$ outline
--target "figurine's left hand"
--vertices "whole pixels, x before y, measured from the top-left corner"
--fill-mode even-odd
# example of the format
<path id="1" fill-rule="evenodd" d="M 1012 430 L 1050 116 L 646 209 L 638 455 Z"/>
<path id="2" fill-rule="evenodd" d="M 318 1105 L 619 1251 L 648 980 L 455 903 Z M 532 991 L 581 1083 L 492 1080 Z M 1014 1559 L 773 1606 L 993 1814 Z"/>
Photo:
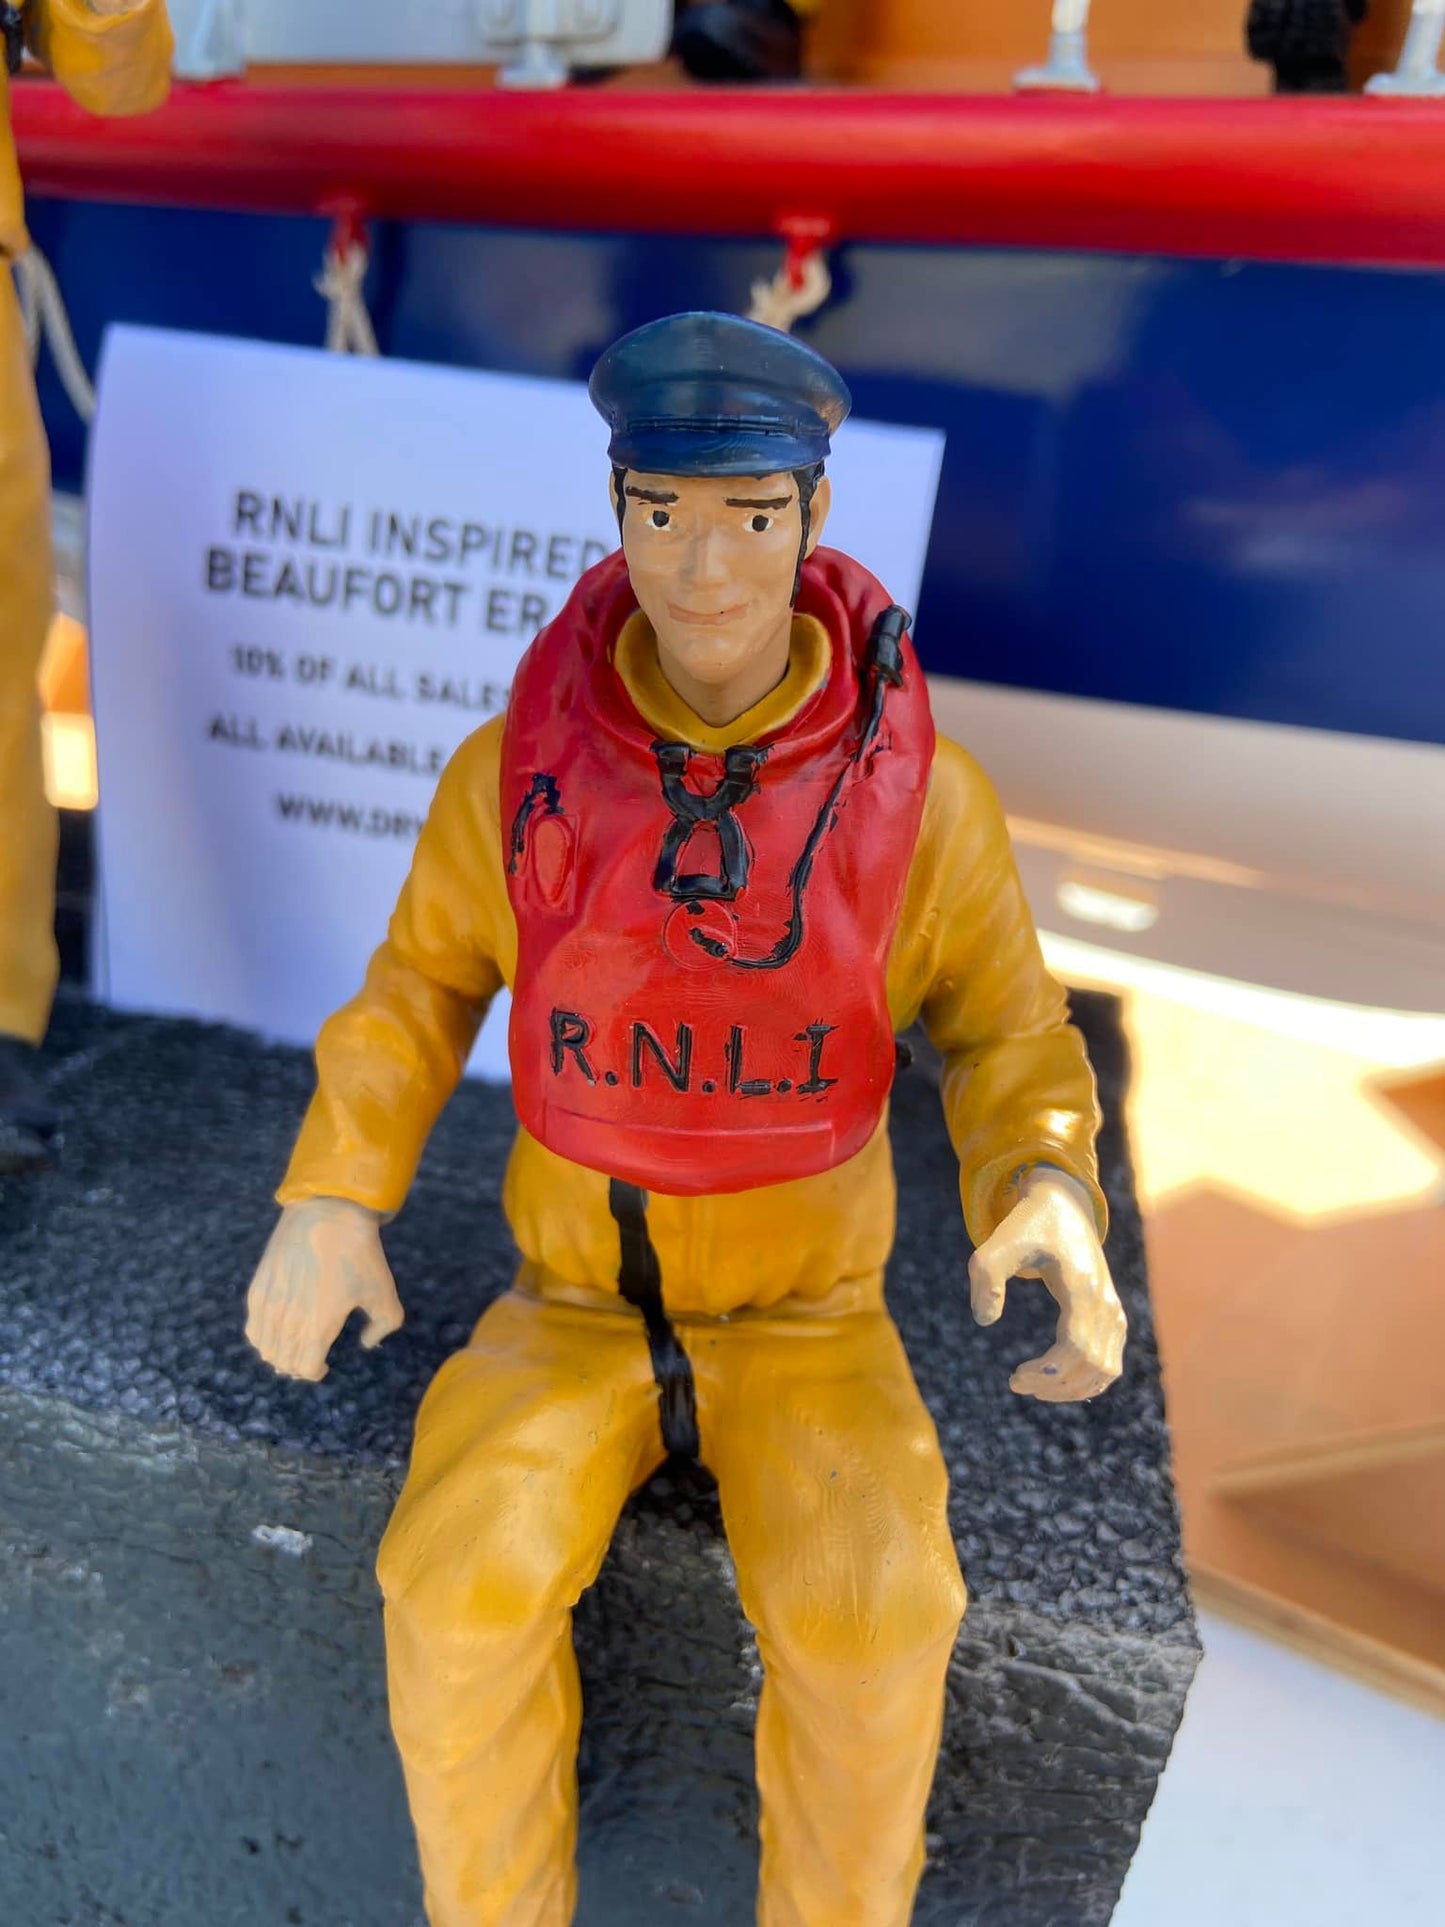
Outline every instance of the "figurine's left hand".
<path id="1" fill-rule="evenodd" d="M 1085 1400 L 1097 1396 L 1120 1376 L 1127 1326 L 1097 1233 L 1092 1206 L 1082 1186 L 1059 1170 L 1041 1166 L 1027 1174 L 1018 1203 L 969 1262 L 972 1310 L 979 1324 L 994 1324 L 1003 1311 L 1008 1280 L 1013 1277 L 1041 1279 L 1060 1306 L 1055 1342 L 1048 1352 L 1019 1366 L 1009 1381 L 1014 1392 L 1050 1402 Z"/>

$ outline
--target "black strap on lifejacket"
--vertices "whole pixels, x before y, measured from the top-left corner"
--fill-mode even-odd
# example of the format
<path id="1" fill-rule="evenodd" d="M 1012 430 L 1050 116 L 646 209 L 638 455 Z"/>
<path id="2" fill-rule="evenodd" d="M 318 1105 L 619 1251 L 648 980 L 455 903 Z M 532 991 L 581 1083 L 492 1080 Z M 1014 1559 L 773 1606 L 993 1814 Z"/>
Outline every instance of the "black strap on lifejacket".
<path id="1" fill-rule="evenodd" d="M 637 1186 L 613 1178 L 609 1183 L 609 1206 L 619 1229 L 621 1259 L 618 1279 L 621 1296 L 642 1314 L 659 1398 L 659 1414 L 663 1443 L 671 1455 L 696 1460 L 700 1451 L 693 1370 L 664 1307 L 660 1264 L 646 1222 L 646 1193 Z"/>
<path id="2" fill-rule="evenodd" d="M 687 789 L 684 779 L 693 751 L 681 742 L 657 742 L 652 747 L 658 766 L 663 796 L 674 819 L 665 833 L 653 880 L 654 889 L 677 900 L 733 900 L 746 885 L 749 865 L 748 845 L 733 812 L 757 788 L 757 771 L 767 751 L 748 745 L 731 747 L 725 754 L 723 779 L 706 797 Z M 722 869 L 720 874 L 679 873 L 678 866 L 696 830 L 705 824 L 717 830 Z"/>
<path id="3" fill-rule="evenodd" d="M 665 835 L 654 879 L 656 889 L 675 898 L 733 899 L 747 881 L 747 843 L 732 812 L 754 792 L 765 751 L 740 745 L 725 753 L 723 780 L 706 798 L 686 789 L 683 781 L 691 752 L 683 743 L 656 743 L 654 747 L 664 797 L 673 819 Z M 661 1267 L 646 1224 L 646 1193 L 635 1185 L 611 1178 L 608 1204 L 620 1231 L 619 1287 L 622 1297 L 642 1314 L 658 1391 L 662 1440 L 671 1455 L 695 1460 L 699 1453 L 695 1382 L 691 1365 L 664 1306 Z M 830 825 L 844 782 L 868 754 L 880 727 L 887 689 L 903 683 L 902 642 L 911 618 L 900 606 L 891 604 L 875 621 L 868 646 L 869 711 L 857 744 L 828 793 L 790 877 L 791 913 L 787 929 L 767 957 L 732 957 L 699 930 L 689 933 L 702 948 L 743 969 L 778 969 L 796 953 L 803 936 L 803 896 L 819 845 Z M 723 867 L 720 876 L 678 874 L 677 864 L 694 832 L 704 824 L 717 830 Z M 513 830 L 513 861 L 520 848 L 527 818 L 549 779 L 535 778 Z"/>
<path id="4" fill-rule="evenodd" d="M 0 4 L 0 34 L 3 38 L 6 72 L 12 77 L 19 72 L 24 56 L 24 26 L 20 7 L 8 4 Z"/>
<path id="5" fill-rule="evenodd" d="M 770 951 L 759 957 L 734 954 L 715 937 L 698 927 L 689 931 L 690 940 L 709 955 L 739 970 L 773 970 L 785 966 L 799 950 L 804 936 L 804 896 L 820 846 L 836 818 L 837 805 L 847 779 L 858 770 L 871 749 L 881 725 L 887 689 L 903 686 L 902 640 L 911 622 L 908 614 L 900 605 L 890 605 L 877 617 L 870 634 L 867 655 L 869 711 L 853 753 L 843 765 L 824 800 L 789 877 L 790 914 L 785 929 Z"/>
<path id="6" fill-rule="evenodd" d="M 527 827 L 534 811 L 540 803 L 549 817 L 562 814 L 559 786 L 556 777 L 545 773 L 533 774 L 530 786 L 515 815 L 511 829 L 508 870 L 512 874 L 516 873 L 525 850 Z"/>

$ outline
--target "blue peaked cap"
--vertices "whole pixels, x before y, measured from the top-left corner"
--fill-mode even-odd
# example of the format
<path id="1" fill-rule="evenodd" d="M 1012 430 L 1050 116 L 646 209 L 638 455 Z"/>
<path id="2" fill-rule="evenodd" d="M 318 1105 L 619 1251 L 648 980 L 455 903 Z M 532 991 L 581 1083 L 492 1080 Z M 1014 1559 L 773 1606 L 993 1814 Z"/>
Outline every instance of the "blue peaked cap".
<path id="1" fill-rule="evenodd" d="M 790 336 L 768 326 L 725 313 L 689 312 L 660 319 L 626 334 L 603 353 L 588 383 L 591 400 L 612 429 L 609 455 L 615 465 L 632 470 L 679 476 L 766 475 L 810 466 L 828 457 L 831 436 L 851 411 L 851 396 L 841 376 L 821 355 Z"/>

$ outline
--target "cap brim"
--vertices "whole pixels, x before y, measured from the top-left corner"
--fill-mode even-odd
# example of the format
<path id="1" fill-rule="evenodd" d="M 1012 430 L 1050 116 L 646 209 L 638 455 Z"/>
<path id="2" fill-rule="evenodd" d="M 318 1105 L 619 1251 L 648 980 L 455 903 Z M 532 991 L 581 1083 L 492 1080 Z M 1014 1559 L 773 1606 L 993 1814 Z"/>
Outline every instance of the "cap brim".
<path id="1" fill-rule="evenodd" d="M 631 471 L 688 477 L 761 476 L 814 466 L 829 455 L 827 432 L 699 429 L 681 426 L 639 428 L 614 436 L 609 451 L 612 462 Z"/>

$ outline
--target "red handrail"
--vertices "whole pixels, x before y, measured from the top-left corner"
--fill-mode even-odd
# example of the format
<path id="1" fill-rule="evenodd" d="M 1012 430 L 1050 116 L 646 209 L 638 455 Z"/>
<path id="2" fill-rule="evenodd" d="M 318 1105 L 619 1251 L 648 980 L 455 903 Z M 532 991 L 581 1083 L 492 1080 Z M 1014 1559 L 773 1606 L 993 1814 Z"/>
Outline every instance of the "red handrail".
<path id="1" fill-rule="evenodd" d="M 23 81 L 13 88 L 13 119 L 31 192 L 83 199 L 288 212 L 322 212 L 351 202 L 373 217 L 463 221 L 523 227 L 756 236 L 776 230 L 787 216 L 819 217 L 844 240 L 1089 249 L 1157 254 L 1415 265 L 1445 265 L 1445 109 L 1433 104 L 1355 99 L 1235 100 L 905 96 L 841 90 L 640 92 L 587 88 L 551 95 L 249 81 L 178 87 L 162 110 L 141 119 L 100 121 L 79 110 L 51 82 Z"/>

